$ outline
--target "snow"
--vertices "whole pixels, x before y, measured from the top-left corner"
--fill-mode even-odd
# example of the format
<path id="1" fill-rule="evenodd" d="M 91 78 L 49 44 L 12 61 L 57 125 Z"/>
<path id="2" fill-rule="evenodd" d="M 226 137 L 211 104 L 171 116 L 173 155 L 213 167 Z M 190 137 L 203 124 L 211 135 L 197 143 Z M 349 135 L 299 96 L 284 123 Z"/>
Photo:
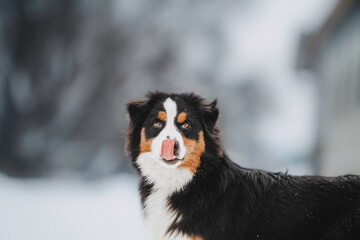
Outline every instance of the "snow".
<path id="1" fill-rule="evenodd" d="M 33 180 L 21 180 L 9 178 L 0 174 L 0 240 L 7 240 L 78 240 L 93 240 L 104 239 L 108 240 L 131 239 L 146 239 L 137 187 L 138 180 L 133 175 L 122 175 L 95 182 L 86 182 L 78 180 L 41 179 Z"/>

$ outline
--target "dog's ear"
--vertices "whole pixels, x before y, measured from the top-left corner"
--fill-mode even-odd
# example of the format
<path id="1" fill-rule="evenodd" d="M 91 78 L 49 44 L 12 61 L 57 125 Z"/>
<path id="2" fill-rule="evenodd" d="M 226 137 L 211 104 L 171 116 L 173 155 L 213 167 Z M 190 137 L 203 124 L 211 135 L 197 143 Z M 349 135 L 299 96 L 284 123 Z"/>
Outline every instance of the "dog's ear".
<path id="1" fill-rule="evenodd" d="M 202 118 L 209 132 L 213 134 L 214 132 L 215 125 L 218 119 L 219 115 L 219 110 L 216 106 L 217 102 L 217 99 L 215 99 L 215 100 L 208 104 L 203 104 L 201 108 L 201 112 Z"/>
<path id="2" fill-rule="evenodd" d="M 127 110 L 129 115 L 130 121 L 133 126 L 137 124 L 145 112 L 147 107 L 148 100 L 133 100 L 127 104 Z"/>
<path id="3" fill-rule="evenodd" d="M 145 116 L 150 106 L 159 101 L 160 101 L 165 98 L 166 94 L 162 92 L 157 91 L 155 92 L 148 92 L 145 99 L 138 100 L 134 100 L 128 103 L 127 105 L 127 109 L 130 119 L 130 123 L 134 126 L 138 123 L 141 118 Z"/>
<path id="4" fill-rule="evenodd" d="M 139 124 L 144 116 L 148 104 L 148 100 L 133 100 L 135 101 L 130 101 L 127 105 L 128 116 L 129 118 L 129 122 L 127 130 L 127 138 L 125 147 L 125 151 L 128 155 L 132 157 L 133 160 L 137 157 L 138 153 L 137 147 L 140 141 L 140 135 L 136 133 L 140 126 Z M 134 167 L 139 170 L 137 165 L 136 165 L 134 161 L 133 162 Z"/>

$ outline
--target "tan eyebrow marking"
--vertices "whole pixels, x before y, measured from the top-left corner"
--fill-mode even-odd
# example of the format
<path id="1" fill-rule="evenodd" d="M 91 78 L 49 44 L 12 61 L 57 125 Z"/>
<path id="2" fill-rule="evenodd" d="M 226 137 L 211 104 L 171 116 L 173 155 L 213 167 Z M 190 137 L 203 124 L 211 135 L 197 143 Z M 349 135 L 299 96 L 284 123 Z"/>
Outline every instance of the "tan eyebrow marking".
<path id="1" fill-rule="evenodd" d="M 167 118 L 167 116 L 166 112 L 162 111 L 159 111 L 158 116 L 157 116 L 159 120 L 160 118 L 160 120 L 165 122 Z"/>
<path id="2" fill-rule="evenodd" d="M 182 112 L 178 115 L 177 120 L 179 123 L 182 123 L 186 120 L 187 116 L 186 112 Z"/>

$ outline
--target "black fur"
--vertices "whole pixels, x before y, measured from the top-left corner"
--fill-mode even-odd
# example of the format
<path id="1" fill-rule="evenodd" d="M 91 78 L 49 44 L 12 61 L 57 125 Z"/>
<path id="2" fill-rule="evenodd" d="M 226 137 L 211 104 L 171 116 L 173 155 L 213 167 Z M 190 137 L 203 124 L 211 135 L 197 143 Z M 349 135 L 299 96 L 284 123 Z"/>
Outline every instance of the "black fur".
<path id="1" fill-rule="evenodd" d="M 360 240 L 360 176 L 348 175 L 334 178 L 313 176 L 292 176 L 285 173 L 274 173 L 258 170 L 242 168 L 231 161 L 226 154 L 223 154 L 219 140 L 219 131 L 216 126 L 219 112 L 216 106 L 216 101 L 207 105 L 203 99 L 193 94 L 178 94 L 153 93 L 148 95 L 148 99 L 143 101 L 130 103 L 128 108 L 131 121 L 128 134 L 128 150 L 134 163 L 139 151 L 140 131 L 150 111 L 167 97 L 172 97 L 179 104 L 197 114 L 204 134 L 206 149 L 201 158 L 201 163 L 192 180 L 182 191 L 174 193 L 169 199 L 170 207 L 179 213 L 181 221 L 174 221 L 168 232 L 181 232 L 208 240 L 239 240 L 250 240 L 254 239 L 273 240 L 314 240 L 337 239 Z M 140 187 L 143 203 L 151 192 L 152 185 L 147 183 L 143 178 Z"/>

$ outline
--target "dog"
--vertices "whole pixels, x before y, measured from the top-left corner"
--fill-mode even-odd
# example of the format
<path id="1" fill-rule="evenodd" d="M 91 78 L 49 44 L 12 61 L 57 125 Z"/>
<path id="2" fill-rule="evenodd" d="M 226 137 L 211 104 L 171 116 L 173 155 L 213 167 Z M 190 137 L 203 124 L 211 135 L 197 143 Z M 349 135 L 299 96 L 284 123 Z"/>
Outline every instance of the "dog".
<path id="1" fill-rule="evenodd" d="M 126 148 L 133 165 L 140 175 L 141 179 L 139 188 L 145 220 L 154 240 L 289 240 L 360 239 L 360 176 L 350 175 L 336 177 L 302 176 L 293 176 L 286 173 L 275 173 L 241 167 L 230 160 L 223 150 L 219 135 L 220 133 L 217 123 L 219 112 L 216 99 L 210 103 L 194 93 L 170 94 L 159 92 L 148 93 L 146 99 L 131 101 L 127 106 L 129 121 Z"/>

